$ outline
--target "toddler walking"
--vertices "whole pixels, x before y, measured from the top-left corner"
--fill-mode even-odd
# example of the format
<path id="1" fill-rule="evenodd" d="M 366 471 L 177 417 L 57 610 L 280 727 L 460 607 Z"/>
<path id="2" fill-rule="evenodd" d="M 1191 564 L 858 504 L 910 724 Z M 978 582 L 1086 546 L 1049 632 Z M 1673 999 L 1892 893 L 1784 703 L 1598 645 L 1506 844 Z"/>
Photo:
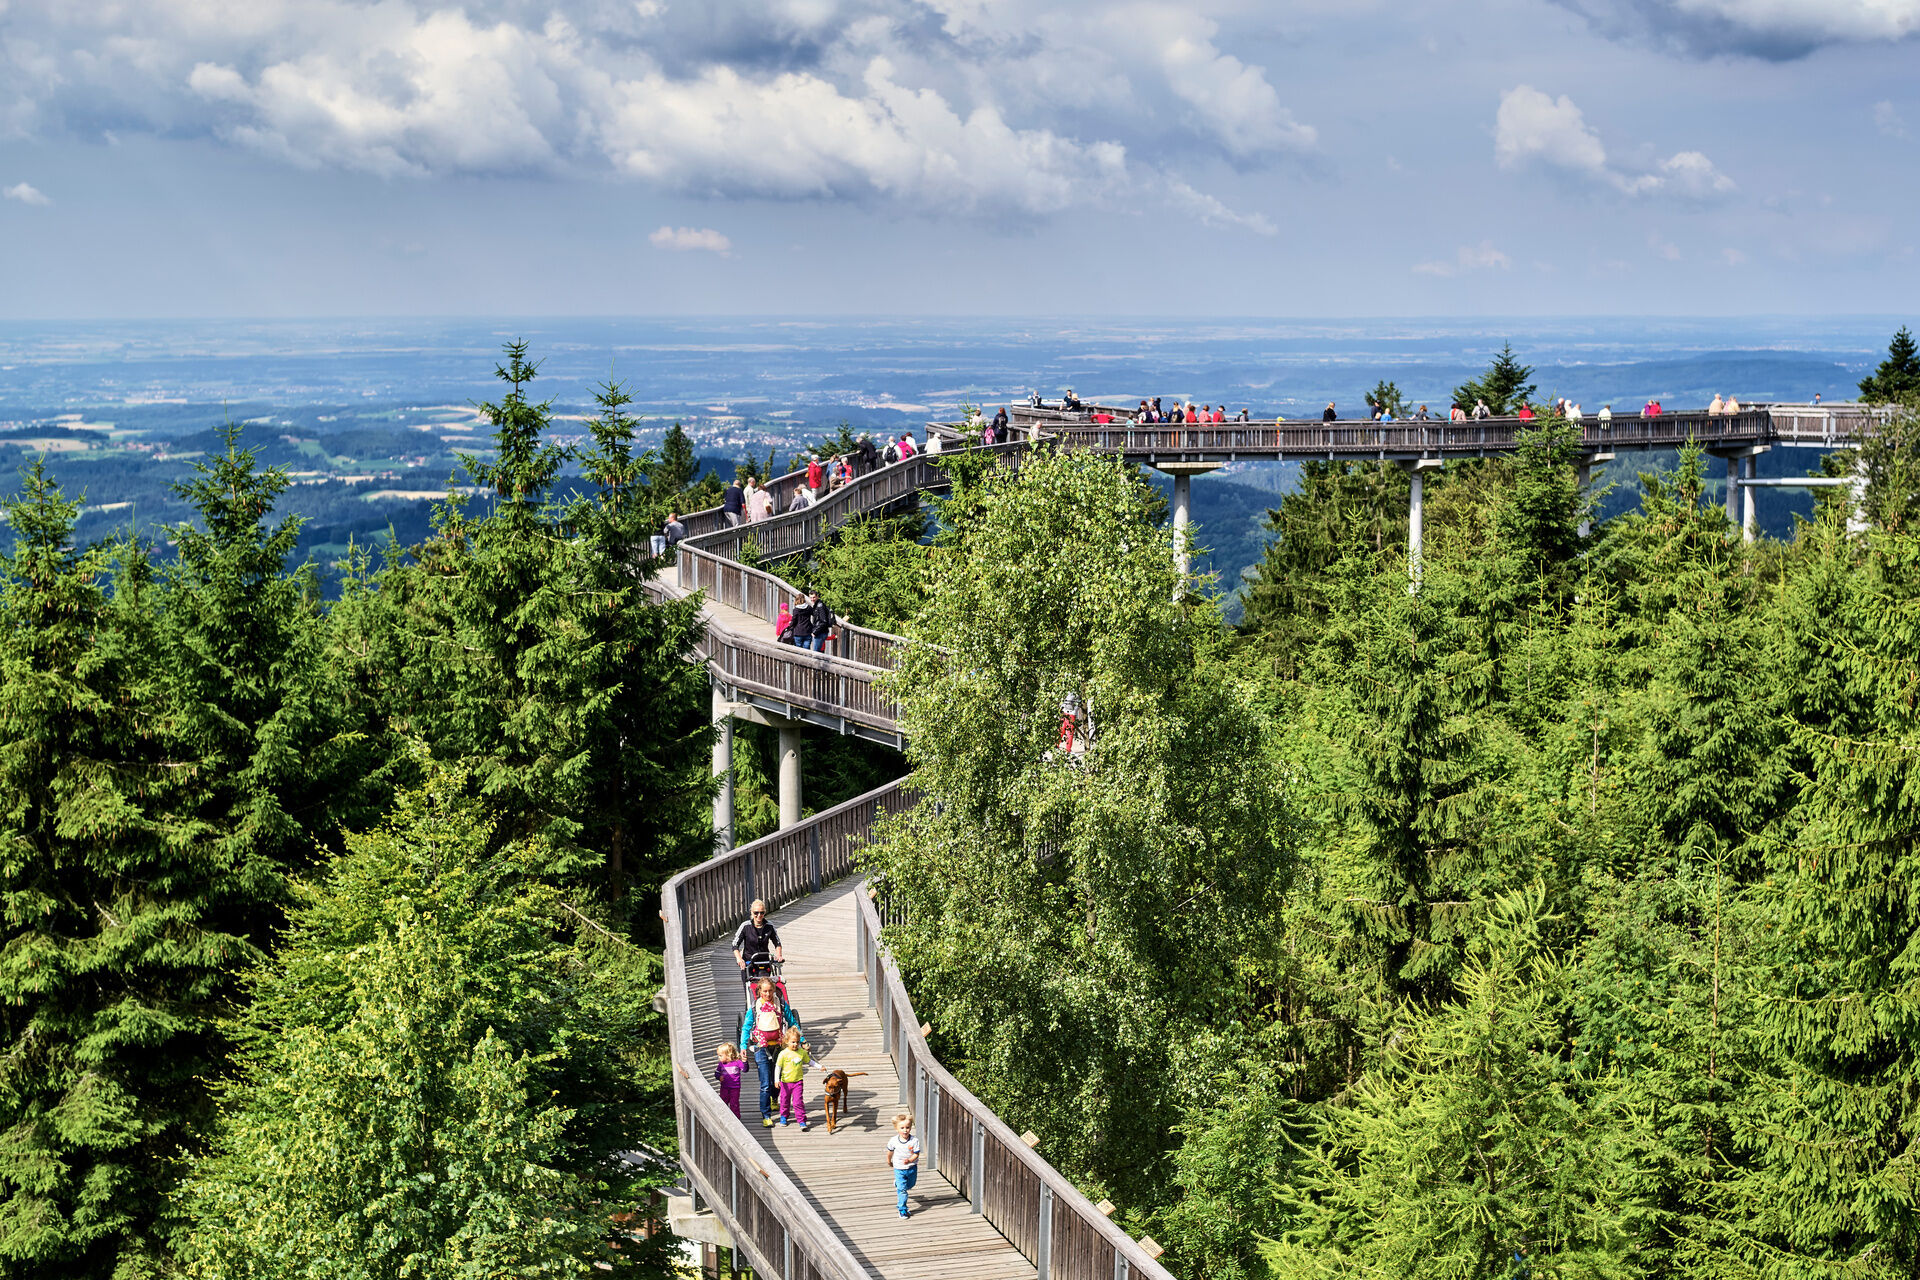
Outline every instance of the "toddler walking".
<path id="1" fill-rule="evenodd" d="M 738 1048 L 732 1043 L 722 1043 L 717 1048 L 718 1062 L 715 1072 L 723 1102 L 730 1107 L 737 1118 L 740 1114 L 740 1098 L 741 1084 L 746 1063 L 740 1058 Z"/>
<path id="2" fill-rule="evenodd" d="M 779 1111 L 782 1124 L 790 1124 L 796 1117 L 803 1132 L 809 1129 L 803 1101 L 804 1073 L 810 1060 L 809 1051 L 801 1041 L 798 1028 L 790 1027 L 785 1032 L 784 1045 L 775 1063 L 775 1071 L 779 1089 Z"/>
<path id="3" fill-rule="evenodd" d="M 917 1183 L 918 1163 L 921 1153 L 921 1143 L 913 1133 L 914 1115 L 903 1110 L 894 1117 L 895 1136 L 887 1143 L 888 1165 L 893 1170 L 899 1217 L 906 1218 L 910 1216 L 907 1197 Z"/>

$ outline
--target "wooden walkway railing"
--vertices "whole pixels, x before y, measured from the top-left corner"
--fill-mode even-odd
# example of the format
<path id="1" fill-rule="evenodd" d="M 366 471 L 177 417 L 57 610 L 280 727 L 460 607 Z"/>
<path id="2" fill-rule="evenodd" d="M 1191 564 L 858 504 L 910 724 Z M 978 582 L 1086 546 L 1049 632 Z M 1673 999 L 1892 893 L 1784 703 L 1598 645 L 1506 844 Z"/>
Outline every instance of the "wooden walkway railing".
<path id="1" fill-rule="evenodd" d="M 757 896 L 776 909 L 852 872 L 855 854 L 878 819 L 914 803 L 911 779 L 902 779 L 676 875 L 665 887 L 666 994 L 682 1165 L 704 1201 L 760 1275 L 795 1280 L 855 1280 L 870 1274 L 804 1190 L 776 1167 L 705 1077 L 707 1068 L 692 1039 L 687 954 L 732 932 Z M 931 1052 L 920 1030 L 922 1023 L 881 940 L 881 920 L 868 893 L 862 891 L 852 949 L 901 1083 L 901 1100 L 920 1116 L 925 1166 L 946 1177 L 1035 1269 L 1040 1280 L 1171 1280 L 1169 1273 L 952 1076 Z"/>
<path id="2" fill-rule="evenodd" d="M 973 1207 L 1037 1267 L 1040 1280 L 1125 1280 L 1129 1277 L 1161 1277 L 1168 1274 L 1144 1246 L 1127 1235 L 956 1079 L 935 1057 L 922 1034 L 923 1024 L 882 941 L 882 921 L 869 892 L 859 894 L 858 956 L 901 1082 L 902 1101 L 923 1117 L 924 1160 L 968 1196 Z"/>
<path id="3" fill-rule="evenodd" d="M 1513 451 L 1526 422 L 1510 416 L 1455 423 L 1444 420 L 1377 422 L 1361 420 L 1131 425 L 1122 418 L 1107 424 L 1093 423 L 1084 415 L 1020 407 L 1011 412 L 1018 431 L 1037 424 L 1044 435 L 1068 446 L 1112 450 L 1140 460 L 1197 461 L 1471 457 Z M 1710 450 L 1777 444 L 1832 447 L 1853 442 L 1886 420 L 1891 410 L 1858 405 L 1830 406 L 1766 406 L 1727 416 L 1700 411 L 1664 412 L 1648 419 L 1631 412 L 1603 422 L 1588 414 L 1581 421 L 1581 447 L 1588 453 L 1676 448 L 1690 440 Z M 958 434 L 949 423 L 942 435 Z"/>

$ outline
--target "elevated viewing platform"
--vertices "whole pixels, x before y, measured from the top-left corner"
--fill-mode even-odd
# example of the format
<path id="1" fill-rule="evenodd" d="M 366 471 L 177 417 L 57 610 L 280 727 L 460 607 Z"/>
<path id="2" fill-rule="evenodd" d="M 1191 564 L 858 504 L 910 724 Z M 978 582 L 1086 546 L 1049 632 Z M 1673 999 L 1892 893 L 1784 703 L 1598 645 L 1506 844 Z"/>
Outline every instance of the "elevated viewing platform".
<path id="1" fill-rule="evenodd" d="M 1067 446 L 1105 449 L 1151 465 L 1160 461 L 1220 463 L 1247 460 L 1296 461 L 1341 459 L 1407 461 L 1489 456 L 1512 452 L 1526 421 L 1511 416 L 1452 422 L 1442 418 L 1377 422 L 1366 419 L 1300 420 L 1138 425 L 1128 422 L 1133 410 L 1089 404 L 1075 410 L 1019 404 L 1006 407 L 1016 435 L 1030 440 L 1035 429 Z M 1780 446 L 1828 449 L 1850 445 L 1886 418 L 1886 409 L 1857 404 L 1810 405 L 1752 405 L 1733 415 L 1674 410 L 1643 418 L 1637 410 L 1604 421 L 1585 413 L 1579 423 L 1583 450 L 1597 454 L 1677 448 L 1691 440 L 1709 451 Z M 966 424 L 930 423 L 928 427 L 957 442 L 970 434 Z"/>

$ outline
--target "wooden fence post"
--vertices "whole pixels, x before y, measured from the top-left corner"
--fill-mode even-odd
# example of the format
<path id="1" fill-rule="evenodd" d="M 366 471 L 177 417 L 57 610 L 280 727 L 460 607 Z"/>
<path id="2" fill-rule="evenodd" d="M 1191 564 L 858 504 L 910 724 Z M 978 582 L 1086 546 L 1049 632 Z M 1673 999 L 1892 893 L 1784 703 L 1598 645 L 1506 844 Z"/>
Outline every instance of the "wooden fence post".
<path id="1" fill-rule="evenodd" d="M 983 1185 L 986 1128 L 983 1121 L 976 1117 L 972 1121 L 969 1187 L 972 1214 L 982 1214 L 984 1208 Z"/>
<path id="2" fill-rule="evenodd" d="M 1051 1245 L 1052 1241 L 1053 1195 L 1051 1187 L 1042 1181 L 1040 1193 L 1037 1254 L 1036 1263 L 1039 1280 L 1050 1280 Z"/>

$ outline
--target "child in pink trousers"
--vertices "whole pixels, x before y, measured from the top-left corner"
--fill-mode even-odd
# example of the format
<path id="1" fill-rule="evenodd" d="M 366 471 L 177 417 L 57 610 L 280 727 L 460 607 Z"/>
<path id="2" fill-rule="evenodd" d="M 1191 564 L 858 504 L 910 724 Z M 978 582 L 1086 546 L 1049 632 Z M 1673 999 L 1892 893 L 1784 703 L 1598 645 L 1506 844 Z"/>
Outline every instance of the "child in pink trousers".
<path id="1" fill-rule="evenodd" d="M 741 1114 L 739 1102 L 742 1078 L 746 1063 L 740 1057 L 737 1047 L 729 1042 L 718 1045 L 718 1064 L 715 1071 L 723 1101 L 737 1117 Z"/>

